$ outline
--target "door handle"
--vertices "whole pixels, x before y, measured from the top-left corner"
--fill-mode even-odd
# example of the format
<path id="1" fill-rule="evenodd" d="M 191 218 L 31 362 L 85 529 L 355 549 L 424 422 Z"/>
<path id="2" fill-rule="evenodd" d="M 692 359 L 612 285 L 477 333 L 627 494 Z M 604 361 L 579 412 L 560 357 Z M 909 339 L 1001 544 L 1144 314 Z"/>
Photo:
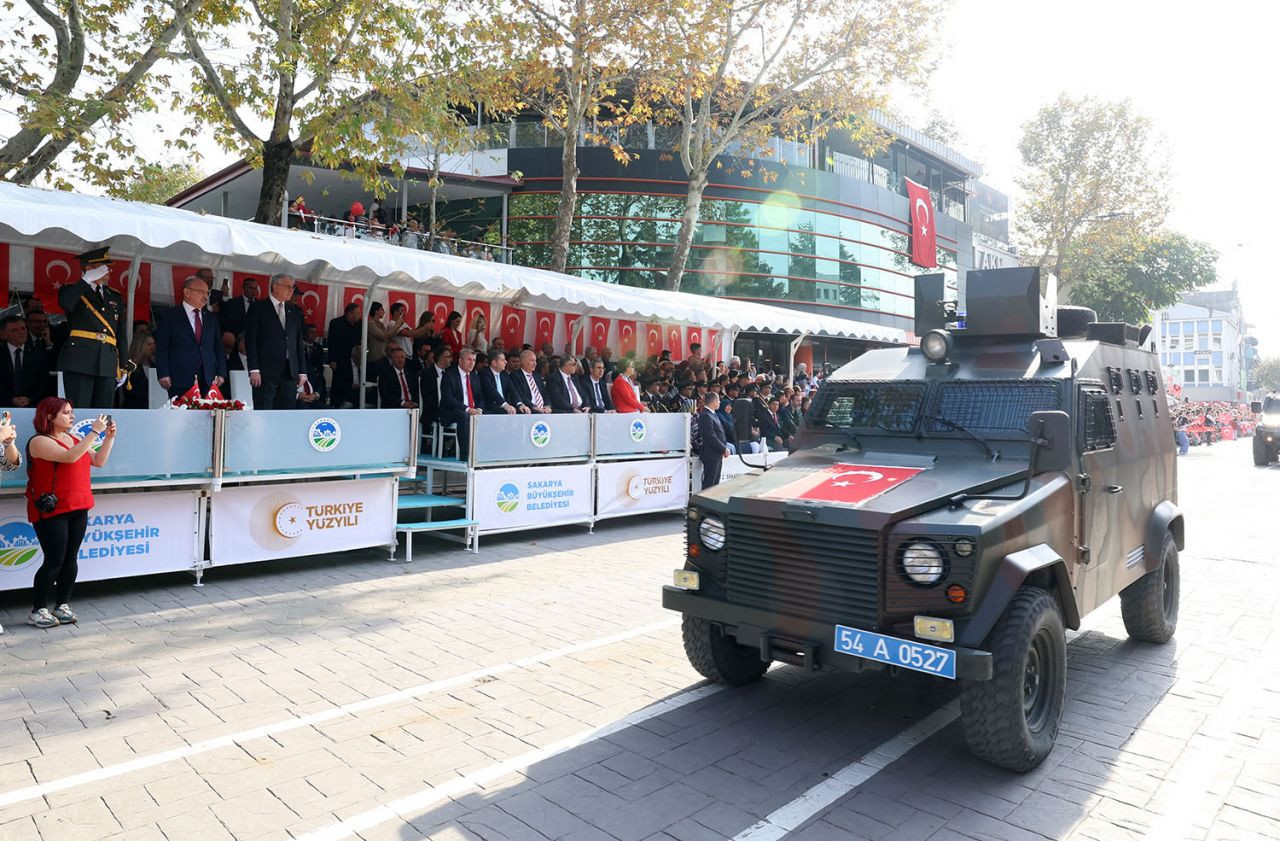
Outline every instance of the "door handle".
<path id="1" fill-rule="evenodd" d="M 1104 489 L 1106 493 L 1113 494 L 1122 493 L 1124 489 L 1122 485 L 1116 485 L 1107 485 Z"/>

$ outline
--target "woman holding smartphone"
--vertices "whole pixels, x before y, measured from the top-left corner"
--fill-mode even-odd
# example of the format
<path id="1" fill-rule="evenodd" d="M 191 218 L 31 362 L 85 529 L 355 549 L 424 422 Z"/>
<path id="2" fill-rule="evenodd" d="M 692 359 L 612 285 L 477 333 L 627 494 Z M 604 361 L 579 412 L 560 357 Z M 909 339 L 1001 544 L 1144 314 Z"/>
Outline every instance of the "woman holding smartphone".
<path id="1" fill-rule="evenodd" d="M 28 443 L 28 483 L 26 491 L 28 514 L 43 552 L 43 561 L 34 578 L 32 611 L 27 623 L 43 629 L 78 620 L 68 604 L 78 571 L 77 556 L 87 528 L 87 516 L 94 503 L 90 482 L 90 467 L 102 467 L 107 463 L 116 435 L 116 428 L 109 415 L 100 415 L 92 423 L 92 433 L 79 440 L 69 433 L 75 419 L 71 402 L 59 397 L 46 397 L 38 404 L 33 421 L 36 433 Z M 91 449 L 92 443 L 105 432 L 105 438 L 96 454 Z M 49 606 L 54 595 L 56 607 L 51 613 Z"/>
<path id="2" fill-rule="evenodd" d="M 0 418 L 0 471 L 9 471 L 16 470 L 21 464 L 21 455 L 16 446 L 16 429 L 12 423 L 10 412 L 4 411 Z M 4 632 L 3 626 L 0 626 L 0 635 Z"/>

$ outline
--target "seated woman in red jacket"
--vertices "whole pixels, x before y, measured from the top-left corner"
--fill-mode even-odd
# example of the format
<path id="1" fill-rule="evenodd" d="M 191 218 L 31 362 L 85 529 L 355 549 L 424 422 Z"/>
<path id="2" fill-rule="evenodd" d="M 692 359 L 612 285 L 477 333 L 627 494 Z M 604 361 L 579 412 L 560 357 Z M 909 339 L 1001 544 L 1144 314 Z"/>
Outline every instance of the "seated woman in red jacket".
<path id="1" fill-rule="evenodd" d="M 617 413 L 630 413 L 648 411 L 639 399 L 634 378 L 636 372 L 634 362 L 628 359 L 625 363 L 622 371 L 614 380 L 610 389 L 610 396 Z"/>

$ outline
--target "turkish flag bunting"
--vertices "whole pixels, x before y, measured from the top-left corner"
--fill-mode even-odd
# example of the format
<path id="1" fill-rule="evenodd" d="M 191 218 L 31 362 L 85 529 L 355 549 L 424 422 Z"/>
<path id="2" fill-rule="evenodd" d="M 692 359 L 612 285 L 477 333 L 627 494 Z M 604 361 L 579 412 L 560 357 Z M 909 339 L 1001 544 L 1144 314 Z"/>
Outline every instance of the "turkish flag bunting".
<path id="1" fill-rule="evenodd" d="M 347 305 L 354 303 L 359 303 L 363 306 L 366 290 L 361 288 L 353 287 L 343 287 L 342 301 L 344 312 Z"/>
<path id="2" fill-rule="evenodd" d="M 206 399 L 211 400 L 225 400 L 225 398 L 217 385 L 211 385 L 206 395 Z"/>
<path id="3" fill-rule="evenodd" d="M 683 339 L 683 328 L 676 325 L 669 325 L 666 329 L 666 349 L 671 351 L 672 358 L 675 360 L 682 360 L 685 355 Z"/>
<path id="4" fill-rule="evenodd" d="M 708 358 L 719 359 L 721 356 L 719 348 L 720 336 L 720 331 L 712 329 L 707 331 L 707 342 L 705 343 L 703 357 Z"/>
<path id="5" fill-rule="evenodd" d="M 911 261 L 922 268 L 937 267 L 936 248 L 935 211 L 930 193 L 927 187 L 917 184 L 909 179 L 905 179 L 909 203 L 909 218 L 911 229 Z"/>
<path id="6" fill-rule="evenodd" d="M 328 286 L 295 279 L 295 288 L 301 295 L 301 306 L 303 311 L 305 323 L 315 326 L 318 332 L 323 336 L 326 326 Z"/>
<path id="7" fill-rule="evenodd" d="M 139 279 L 134 298 L 133 320 L 140 320 L 151 321 L 150 295 L 151 280 L 150 276 L 151 264 L 143 261 L 139 266 Z M 108 282 L 110 287 L 121 295 L 127 304 L 128 273 L 130 261 L 124 260 L 112 261 Z"/>
<path id="8" fill-rule="evenodd" d="M 454 310 L 454 301 L 452 297 L 429 295 L 428 300 L 428 306 L 433 318 L 433 328 L 437 333 L 445 328 L 449 314 Z"/>
<path id="9" fill-rule="evenodd" d="M 621 356 L 631 353 L 635 353 L 637 349 L 637 326 L 635 321 L 620 321 L 618 327 L 618 355 Z"/>
<path id="10" fill-rule="evenodd" d="M 76 282 L 82 277 L 77 256 L 71 253 L 39 248 L 34 248 L 33 281 L 34 293 L 49 313 L 63 313 L 58 300 L 58 291 L 62 286 Z M 139 267 L 139 283 L 135 296 L 135 319 L 150 320 L 150 263 L 142 262 Z M 131 260 L 114 260 L 109 267 L 108 286 L 127 299 L 127 277 Z"/>
<path id="11" fill-rule="evenodd" d="M 554 343 L 555 314 L 551 312 L 535 311 L 535 339 L 536 351 L 541 352 L 543 344 Z"/>
<path id="12" fill-rule="evenodd" d="M 777 499 L 800 499 L 833 502 L 859 506 L 909 480 L 924 469 L 852 464 L 835 464 L 823 470 L 809 473 L 802 478 L 765 493 L 761 496 Z"/>
<path id="13" fill-rule="evenodd" d="M 687 330 L 687 341 L 691 351 L 694 344 L 702 345 L 702 328 L 698 327 L 689 327 Z M 705 357 L 706 353 L 701 354 Z"/>
<path id="14" fill-rule="evenodd" d="M 590 318 L 590 339 L 592 346 L 599 350 L 605 347 L 608 341 L 608 336 L 611 324 L 611 319 L 596 317 Z"/>
<path id="15" fill-rule="evenodd" d="M 585 343 L 584 338 L 580 333 L 575 342 L 573 332 L 575 327 L 584 316 L 578 315 L 566 314 L 564 316 L 565 329 L 566 333 L 565 340 L 567 345 L 572 340 L 574 344 L 573 351 L 576 355 L 583 353 Z"/>
<path id="16" fill-rule="evenodd" d="M 490 303 L 483 301 L 469 301 L 466 305 L 466 310 L 464 316 L 465 335 L 476 326 L 477 316 L 482 316 L 485 322 L 485 335 L 487 339 L 494 334 L 490 326 L 491 318 Z"/>
<path id="17" fill-rule="evenodd" d="M 387 318 L 383 320 L 390 322 L 389 313 L 390 307 L 398 303 L 403 303 L 407 306 L 404 315 L 404 323 L 408 326 L 412 327 L 416 325 L 416 301 L 414 293 L 403 291 L 391 291 L 388 296 L 389 300 Z"/>
<path id="18" fill-rule="evenodd" d="M 504 343 L 507 353 L 518 352 L 524 343 L 526 324 L 527 311 L 509 306 L 503 306 L 501 318 L 500 335 Z"/>
<path id="19" fill-rule="evenodd" d="M 645 329 L 645 353 L 646 357 L 653 356 L 660 356 L 663 348 L 663 329 L 660 324 L 648 323 Z"/>

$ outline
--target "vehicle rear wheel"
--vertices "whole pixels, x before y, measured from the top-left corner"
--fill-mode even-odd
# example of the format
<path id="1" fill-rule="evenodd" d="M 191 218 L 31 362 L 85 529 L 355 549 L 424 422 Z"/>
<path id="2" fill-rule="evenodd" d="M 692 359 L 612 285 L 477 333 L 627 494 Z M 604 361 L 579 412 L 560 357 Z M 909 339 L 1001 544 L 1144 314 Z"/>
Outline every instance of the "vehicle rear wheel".
<path id="1" fill-rule="evenodd" d="M 1148 573 L 1122 590 L 1120 594 L 1122 615 L 1126 630 L 1131 638 L 1154 643 L 1166 643 L 1175 633 L 1178 615 L 1180 587 L 1180 572 L 1177 547 L 1172 533 L 1166 532 L 1162 548 L 1162 562 L 1159 568 Z"/>
<path id="2" fill-rule="evenodd" d="M 1066 674 L 1066 641 L 1061 613 L 1054 595 L 1039 588 L 1023 587 L 1015 594 L 988 638 L 993 664 L 993 678 L 987 681 L 960 681 L 961 714 L 968 746 L 977 757 L 1014 772 L 1026 772 L 1038 766 L 1052 750 L 1058 730 L 1064 701 Z"/>
<path id="3" fill-rule="evenodd" d="M 1256 466 L 1264 466 L 1270 463 L 1272 459 L 1270 450 L 1263 436 L 1255 434 L 1252 445 L 1253 449 L 1253 461 Z"/>
<path id="4" fill-rule="evenodd" d="M 770 664 L 760 659 L 759 650 L 738 644 L 731 636 L 726 636 L 720 625 L 701 618 L 685 615 L 682 622 L 682 631 L 685 651 L 691 665 L 707 679 L 735 686 L 743 685 L 759 679 L 767 670 Z"/>

